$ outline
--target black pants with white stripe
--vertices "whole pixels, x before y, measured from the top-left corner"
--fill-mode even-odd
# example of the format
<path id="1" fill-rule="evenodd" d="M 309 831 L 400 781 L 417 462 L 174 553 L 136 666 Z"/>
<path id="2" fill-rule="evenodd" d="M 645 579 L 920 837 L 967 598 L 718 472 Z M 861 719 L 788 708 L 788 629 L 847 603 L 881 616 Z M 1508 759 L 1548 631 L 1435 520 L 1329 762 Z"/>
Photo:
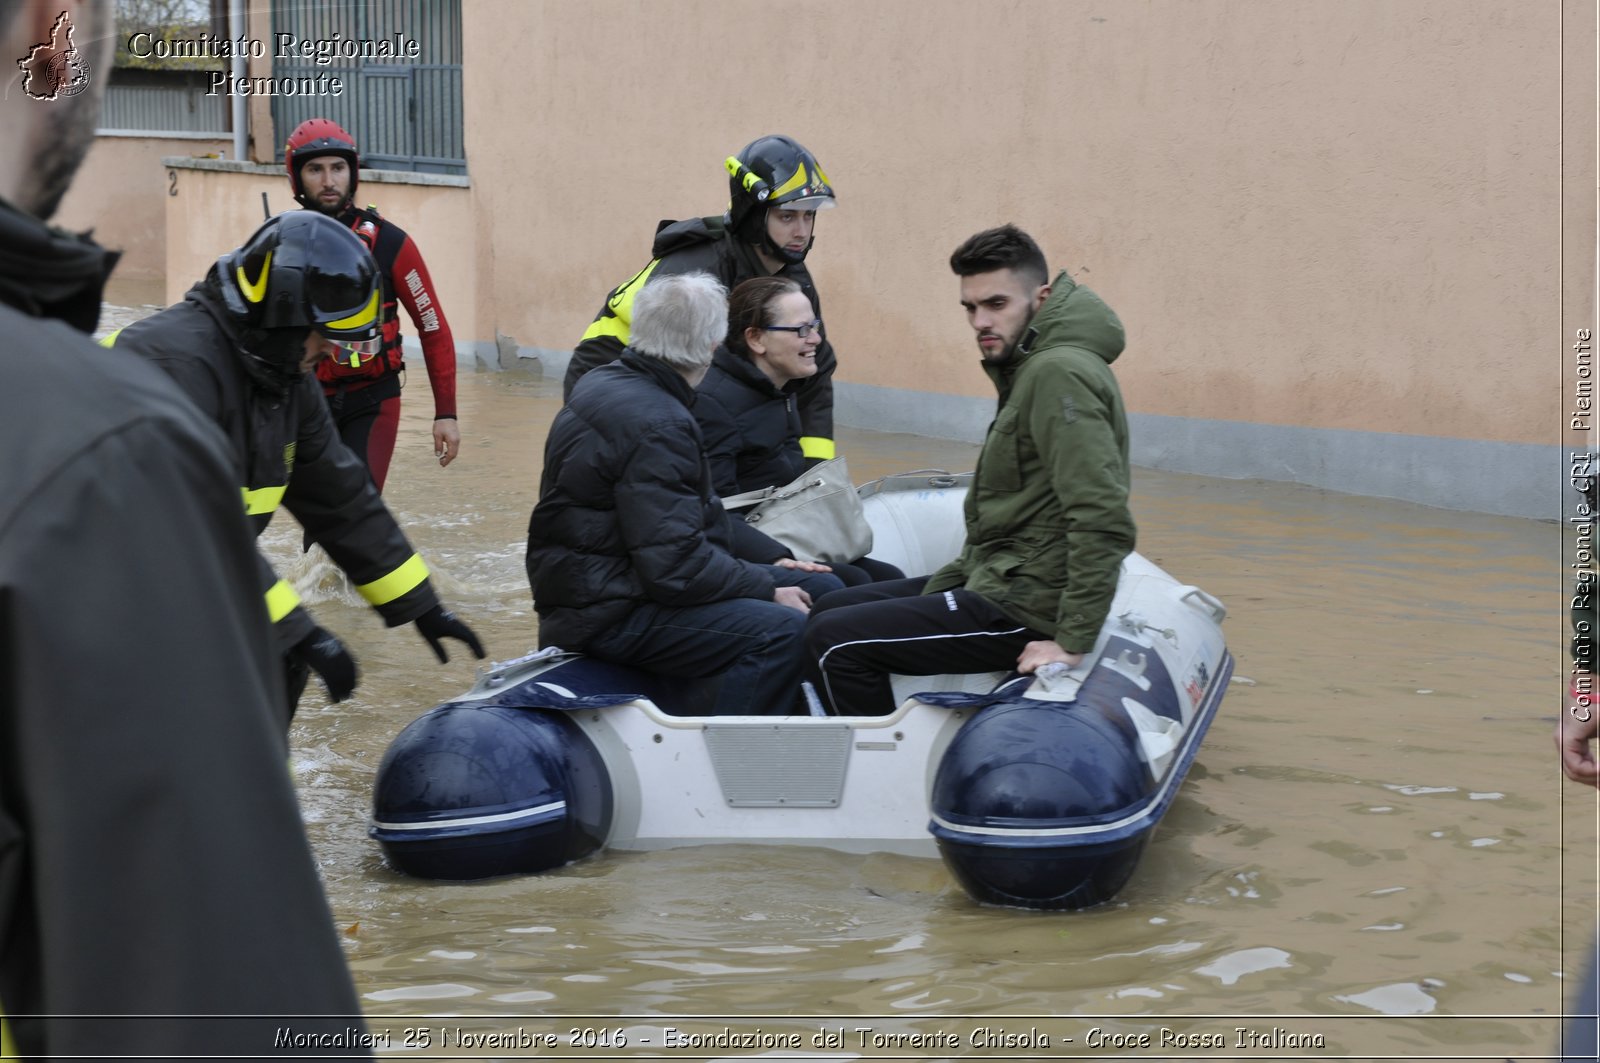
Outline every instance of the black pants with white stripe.
<path id="1" fill-rule="evenodd" d="M 926 577 L 872 583 L 827 594 L 813 604 L 804 635 L 806 673 L 827 708 L 838 715 L 883 715 L 895 710 L 889 674 L 936 675 L 1012 670 L 1026 643 L 1052 637 L 1016 623 L 983 597 L 961 588 L 923 596 Z"/>

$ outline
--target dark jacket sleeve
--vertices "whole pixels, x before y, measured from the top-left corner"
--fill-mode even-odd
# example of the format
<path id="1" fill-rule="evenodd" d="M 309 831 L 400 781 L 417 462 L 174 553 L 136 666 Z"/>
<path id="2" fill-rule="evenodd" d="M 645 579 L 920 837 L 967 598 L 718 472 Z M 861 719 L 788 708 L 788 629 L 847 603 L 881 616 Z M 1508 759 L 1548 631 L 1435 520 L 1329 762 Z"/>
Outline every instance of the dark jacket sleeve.
<path id="1" fill-rule="evenodd" d="M 137 322 L 101 341 L 102 345 L 141 356 L 165 372 L 210 424 L 223 425 L 228 416 L 239 416 L 239 411 L 227 411 L 222 386 L 211 363 L 182 351 L 182 343 L 220 342 L 221 333 L 206 327 L 206 319 L 197 314 L 187 320 L 187 332 L 179 321 L 162 321 L 160 315 Z M 256 547 L 255 584 L 264 598 L 273 629 L 274 644 L 281 654 L 309 634 L 315 625 L 292 586 L 278 574 Z M 263 527 L 270 514 L 257 518 Z M 173 335 L 179 337 L 176 350 Z"/>
<path id="2" fill-rule="evenodd" d="M 300 522 L 311 540 L 319 543 L 350 577 L 358 593 L 382 615 L 389 627 L 411 622 L 438 603 L 422 558 L 414 551 L 384 503 L 361 460 L 340 440 L 315 378 L 306 375 L 299 384 L 300 425 L 293 468 L 283 503 Z"/>
<path id="3" fill-rule="evenodd" d="M 797 402 L 801 425 L 801 448 L 808 467 L 837 456 L 834 438 L 833 397 L 833 378 L 837 365 L 836 355 L 830 341 L 818 294 L 808 272 L 797 278 L 811 301 L 818 318 L 823 319 L 822 340 L 816 351 L 817 372 L 801 382 L 797 391 Z"/>
<path id="4" fill-rule="evenodd" d="M 797 402 L 801 424 L 801 447 L 809 468 L 819 462 L 837 456 L 834 438 L 833 405 L 833 377 L 836 367 L 836 359 L 830 342 L 825 340 L 818 348 L 816 358 L 818 370 L 814 375 L 804 380 L 797 390 Z"/>
<path id="5" fill-rule="evenodd" d="M 0 656 L 8 663 L 0 692 L 0 995 L 23 1056 L 187 1058 L 274 1054 L 273 1036 L 286 1019 L 204 1019 L 209 1015 L 336 1015 L 338 1020 L 292 1020 L 303 1031 L 361 1028 L 360 1011 L 285 768 L 282 676 L 256 586 L 254 550 L 220 435 L 175 435 L 172 422 L 137 422 L 95 440 L 48 478 L 10 525 L 0 522 Z M 106 1014 L 187 1018 L 82 1018 Z M 73 1016 L 65 1019 L 16 1019 L 23 1014 Z"/>
<path id="6" fill-rule="evenodd" d="M 792 551 L 777 540 L 749 524 L 739 515 L 730 513 L 729 525 L 733 552 L 740 559 L 760 564 L 771 564 L 780 559 L 793 557 Z"/>
<path id="7" fill-rule="evenodd" d="M 280 578 L 265 557 L 256 548 L 256 584 L 264 597 L 276 647 L 283 654 L 313 631 L 315 622 L 301 604 L 299 595 L 288 581 Z"/>
<path id="8" fill-rule="evenodd" d="M 617 518 L 633 568 L 647 596 L 661 604 L 680 607 L 743 597 L 771 600 L 775 585 L 759 566 L 740 560 L 708 540 L 705 529 L 705 501 L 696 488 L 702 481 L 702 460 L 696 437 L 671 424 L 665 430 L 646 432 L 621 471 L 615 490 Z"/>

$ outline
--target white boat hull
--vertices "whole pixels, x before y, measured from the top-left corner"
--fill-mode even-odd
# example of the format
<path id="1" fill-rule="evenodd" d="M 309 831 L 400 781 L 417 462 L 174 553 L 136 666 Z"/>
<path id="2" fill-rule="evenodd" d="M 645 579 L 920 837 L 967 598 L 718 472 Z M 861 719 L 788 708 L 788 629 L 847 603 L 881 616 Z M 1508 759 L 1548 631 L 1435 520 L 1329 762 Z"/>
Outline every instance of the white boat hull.
<path id="1" fill-rule="evenodd" d="M 1220 632 L 1222 604 L 1135 554 L 1125 560 L 1115 601 L 1095 649 L 1075 671 L 1042 679 L 1006 675 L 895 677 L 901 707 L 885 718 L 679 716 L 663 710 L 687 701 L 686 685 L 551 649 L 492 668 L 469 693 L 418 718 L 392 745 L 380 768 L 372 832 L 396 867 L 427 877 L 461 878 L 549 870 L 600 849 L 641 850 L 724 843 L 816 845 L 856 853 L 940 854 L 975 898 L 990 903 L 1059 909 L 1099 903 L 1119 890 L 1174 796 L 1225 689 L 1232 664 Z M 924 571 L 952 555 L 961 542 L 933 542 L 957 521 L 965 478 L 944 478 L 934 487 L 916 479 L 863 495 L 878 541 L 874 555 Z"/>

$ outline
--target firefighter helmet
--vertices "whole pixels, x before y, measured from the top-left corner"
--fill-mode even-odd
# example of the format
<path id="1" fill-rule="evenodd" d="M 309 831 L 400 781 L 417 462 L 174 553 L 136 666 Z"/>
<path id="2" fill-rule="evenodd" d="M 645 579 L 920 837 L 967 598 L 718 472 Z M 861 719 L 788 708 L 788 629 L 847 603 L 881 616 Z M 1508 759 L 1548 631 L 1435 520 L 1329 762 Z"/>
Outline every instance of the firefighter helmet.
<path id="1" fill-rule="evenodd" d="M 776 246 L 767 234 L 765 222 L 767 209 L 778 207 L 789 210 L 818 210 L 836 206 L 836 196 L 826 176 L 812 154 L 800 144 L 786 136 L 772 135 L 757 139 L 724 163 L 730 177 L 730 204 L 727 227 L 741 240 L 760 245 L 785 261 L 798 262 L 804 259 L 806 251 L 790 252 Z"/>
<path id="2" fill-rule="evenodd" d="M 217 263 L 215 279 L 225 305 L 243 333 L 245 351 L 278 377 L 299 375 L 305 336 L 313 330 L 339 345 L 341 358 L 374 356 L 381 346 L 381 290 L 379 270 L 365 244 L 338 221 L 314 211 L 291 211 L 269 219 L 239 248 L 223 256 Z"/>

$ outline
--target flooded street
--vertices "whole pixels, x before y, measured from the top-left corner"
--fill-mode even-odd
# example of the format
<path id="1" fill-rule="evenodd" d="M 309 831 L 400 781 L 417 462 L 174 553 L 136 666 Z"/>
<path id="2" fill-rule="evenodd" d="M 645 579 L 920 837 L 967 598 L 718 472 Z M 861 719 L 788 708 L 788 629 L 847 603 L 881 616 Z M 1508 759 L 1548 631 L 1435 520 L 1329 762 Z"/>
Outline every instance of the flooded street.
<path id="1" fill-rule="evenodd" d="M 1129 886 L 1112 905 L 1071 915 L 978 908 L 934 859 L 847 855 L 800 847 L 735 846 L 599 856 L 547 876 L 440 885 L 391 872 L 366 834 L 372 776 L 389 740 L 416 715 L 470 687 L 475 664 L 454 644 L 443 668 L 410 626 L 388 631 L 319 553 L 299 557 L 297 525 L 281 514 L 262 543 L 320 621 L 347 641 L 363 670 L 354 698 L 328 706 L 314 680 L 292 731 L 292 769 L 337 923 L 373 1030 L 392 1032 L 392 1054 L 494 1056 L 447 1032 L 578 1031 L 580 1056 L 599 1059 L 614 1036 L 660 1044 L 664 1027 L 805 1032 L 807 1053 L 833 1058 L 1001 1057 L 979 1028 L 1047 1036 L 1023 1057 L 1274 1058 L 1272 1028 L 1322 1037 L 1322 1048 L 1280 1047 L 1283 1057 L 1506 1059 L 1550 1054 L 1564 995 L 1562 948 L 1573 966 L 1594 923 L 1595 796 L 1562 781 L 1549 735 L 1565 683 L 1563 574 L 1558 524 L 1451 512 L 1276 483 L 1228 481 L 1134 470 L 1141 553 L 1225 602 L 1236 675 L 1188 779 Z M 474 626 L 494 659 L 513 659 L 538 644 L 521 555 L 546 429 L 559 404 L 559 382 L 518 373 L 461 376 L 462 456 L 442 471 L 430 454 L 426 384 L 414 370 L 386 499 L 432 569 L 440 594 Z M 970 469 L 976 446 L 845 428 L 839 442 L 857 481 L 912 468 Z M 912 1049 L 870 1039 L 911 1033 L 960 1037 L 959 1049 Z M 756 1048 L 666 1052 L 681 1059 L 751 1056 Z M 842 1045 L 809 1040 L 823 1028 L 843 1027 Z"/>

